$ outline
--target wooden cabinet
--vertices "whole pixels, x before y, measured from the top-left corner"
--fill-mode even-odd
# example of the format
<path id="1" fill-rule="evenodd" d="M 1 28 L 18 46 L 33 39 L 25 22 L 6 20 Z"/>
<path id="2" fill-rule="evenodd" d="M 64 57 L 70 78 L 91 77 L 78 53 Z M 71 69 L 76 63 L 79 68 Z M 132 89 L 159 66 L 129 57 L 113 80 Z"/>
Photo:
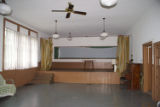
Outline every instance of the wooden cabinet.
<path id="1" fill-rule="evenodd" d="M 140 85 L 141 77 L 140 75 L 142 71 L 142 64 L 131 63 L 133 64 L 130 64 L 129 63 L 128 68 L 126 72 L 125 76 L 128 81 L 128 83 L 127 84 L 129 89 L 140 89 Z"/>

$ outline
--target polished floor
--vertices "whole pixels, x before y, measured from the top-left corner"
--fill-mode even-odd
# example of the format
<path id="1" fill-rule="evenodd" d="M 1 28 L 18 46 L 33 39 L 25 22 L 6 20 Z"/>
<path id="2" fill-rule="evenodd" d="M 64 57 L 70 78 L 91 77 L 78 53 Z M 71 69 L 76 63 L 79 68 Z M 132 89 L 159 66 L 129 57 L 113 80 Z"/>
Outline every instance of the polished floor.
<path id="1" fill-rule="evenodd" d="M 139 91 L 135 91 L 127 90 L 124 86 L 118 85 L 93 85 L 73 84 L 53 84 L 49 85 L 35 85 L 25 86 L 18 89 L 17 92 L 16 96 L 12 97 L 1 98 L 0 101 L 0 107 L 156 107 L 156 103 L 152 101 L 151 96 L 143 93 Z"/>

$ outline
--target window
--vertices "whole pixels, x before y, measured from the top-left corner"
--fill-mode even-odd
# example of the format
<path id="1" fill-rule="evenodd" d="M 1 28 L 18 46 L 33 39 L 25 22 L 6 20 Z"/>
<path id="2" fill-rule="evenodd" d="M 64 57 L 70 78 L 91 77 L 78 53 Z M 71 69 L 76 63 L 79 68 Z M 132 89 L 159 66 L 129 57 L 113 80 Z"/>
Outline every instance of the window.
<path id="1" fill-rule="evenodd" d="M 16 32 L 8 29 L 6 29 L 5 32 L 5 43 L 4 45 L 5 49 L 3 50 L 5 50 L 4 54 L 5 52 L 4 59 L 4 67 L 5 71 L 7 69 L 16 69 L 17 67 L 17 58 L 18 54 L 17 56 L 18 52 L 17 50 L 18 46 L 18 37 Z"/>
<path id="2" fill-rule="evenodd" d="M 5 49 L 4 56 L 4 70 L 22 69 L 24 69 L 36 67 L 38 66 L 38 40 L 37 36 L 29 36 L 22 33 L 17 32 L 13 30 L 6 28 L 5 29 L 5 38 L 4 51 Z"/>

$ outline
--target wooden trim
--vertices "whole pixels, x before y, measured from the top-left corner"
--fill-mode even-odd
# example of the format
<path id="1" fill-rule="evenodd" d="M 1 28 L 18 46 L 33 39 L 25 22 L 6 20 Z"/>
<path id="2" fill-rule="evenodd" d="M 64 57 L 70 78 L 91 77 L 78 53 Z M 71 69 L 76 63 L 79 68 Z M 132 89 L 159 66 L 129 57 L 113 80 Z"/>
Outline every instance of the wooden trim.
<path id="1" fill-rule="evenodd" d="M 153 71 L 154 69 L 153 73 L 152 78 L 153 76 L 152 81 L 153 79 L 152 83 L 153 83 L 152 87 L 153 93 L 152 91 L 152 96 L 153 100 L 158 101 L 160 100 L 160 85 L 159 87 L 160 81 L 160 61 L 159 63 L 160 57 L 160 42 L 156 42 L 155 44 L 154 42 L 154 62 Z"/>
<path id="2" fill-rule="evenodd" d="M 31 31 L 29 29 L 28 31 L 28 35 L 30 36 L 31 35 Z"/>
<path id="3" fill-rule="evenodd" d="M 17 26 L 17 32 L 20 32 L 20 26 Z"/>
<path id="4" fill-rule="evenodd" d="M 39 70 L 39 67 L 35 67 L 33 68 L 23 69 L 19 69 L 7 70 L 3 70 L 8 72 L 13 71 L 21 71 L 34 70 Z"/>
<path id="5" fill-rule="evenodd" d="M 160 45 L 160 41 L 155 43 L 154 42 L 154 47 L 159 47 Z"/>
<path id="6" fill-rule="evenodd" d="M 144 46 L 152 46 L 152 41 L 148 42 L 147 42 L 142 45 Z"/>
<path id="7" fill-rule="evenodd" d="M 0 72 L 1 75 L 2 73 L 2 75 L 6 80 L 9 79 L 13 79 L 15 83 L 16 87 L 20 87 L 25 85 L 26 84 L 30 83 L 34 78 L 37 73 L 38 69 L 36 69 L 32 68 L 34 69 L 22 70 L 17 70 L 19 71 L 15 70 L 12 70 L 12 72 L 8 71 L 4 72 Z"/>
<path id="8" fill-rule="evenodd" d="M 4 46 L 5 42 L 5 28 L 6 24 L 4 19 L 3 22 L 3 48 L 2 52 L 3 50 L 2 55 L 2 71 L 4 71 L 4 61 L 5 49 L 5 44 Z"/>
<path id="9" fill-rule="evenodd" d="M 31 29 L 27 27 L 20 24 L 18 24 L 18 23 L 6 18 L 4 18 L 5 23 L 7 21 L 18 26 L 28 30 L 38 34 L 38 32 Z"/>

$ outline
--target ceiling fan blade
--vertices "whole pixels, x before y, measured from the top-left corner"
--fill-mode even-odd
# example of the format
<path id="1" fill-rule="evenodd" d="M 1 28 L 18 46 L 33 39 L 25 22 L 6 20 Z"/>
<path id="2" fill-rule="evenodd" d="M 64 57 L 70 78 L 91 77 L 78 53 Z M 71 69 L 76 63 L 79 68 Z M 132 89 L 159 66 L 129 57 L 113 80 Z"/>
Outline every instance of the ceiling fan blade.
<path id="1" fill-rule="evenodd" d="M 68 12 L 65 10 L 50 10 L 53 12 Z"/>
<path id="2" fill-rule="evenodd" d="M 66 18 L 70 18 L 71 13 L 67 13 L 66 16 Z"/>
<path id="3" fill-rule="evenodd" d="M 5 0 L 2 0 L 2 3 L 6 3 Z"/>
<path id="4" fill-rule="evenodd" d="M 69 4 L 68 10 L 73 10 L 74 6 L 73 4 L 69 2 L 68 4 Z"/>
<path id="5" fill-rule="evenodd" d="M 86 15 L 88 13 L 84 12 L 78 11 L 73 11 L 73 13 L 82 15 Z"/>

